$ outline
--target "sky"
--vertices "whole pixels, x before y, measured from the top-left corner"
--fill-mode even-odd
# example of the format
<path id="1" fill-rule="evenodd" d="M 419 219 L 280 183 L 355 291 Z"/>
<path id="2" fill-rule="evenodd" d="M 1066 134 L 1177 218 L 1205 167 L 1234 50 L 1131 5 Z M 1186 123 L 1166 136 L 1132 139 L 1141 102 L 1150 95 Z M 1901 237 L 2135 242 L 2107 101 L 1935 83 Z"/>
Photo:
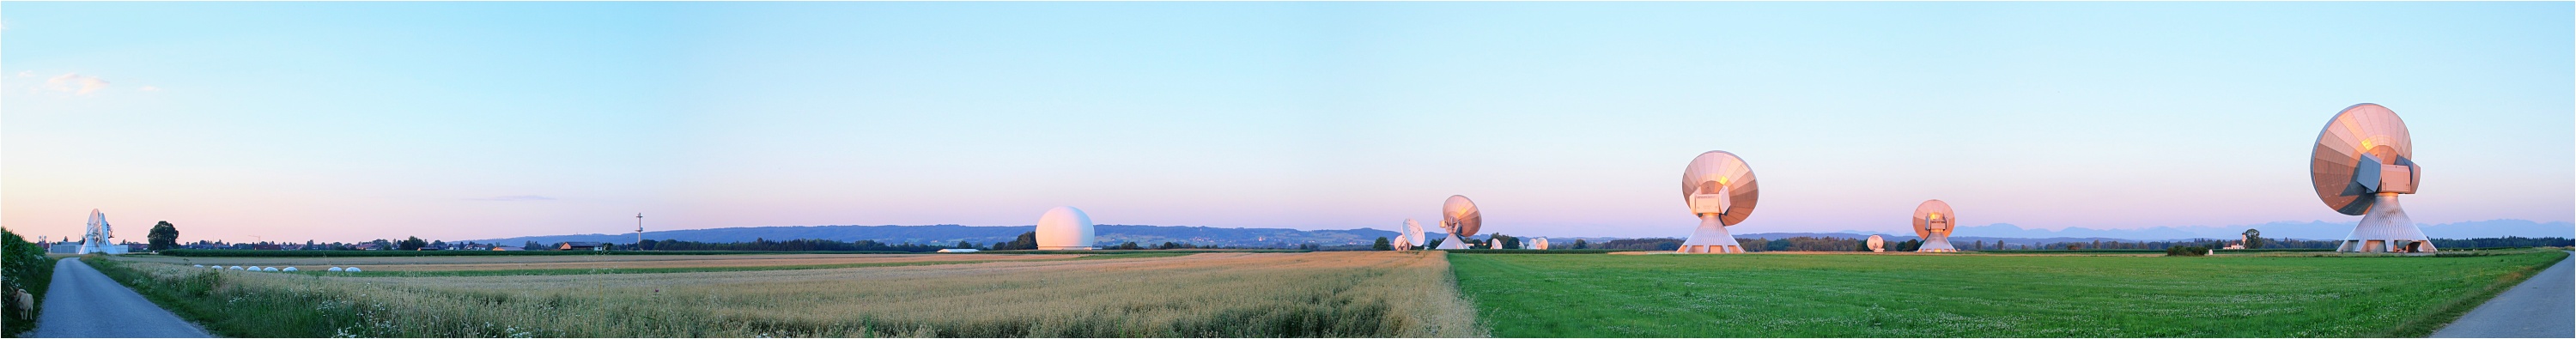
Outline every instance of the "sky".
<path id="1" fill-rule="evenodd" d="M 104 210 L 121 238 L 139 241 L 156 220 L 176 224 L 184 241 L 443 239 L 632 231 L 641 212 L 648 229 L 807 225 L 1027 225 L 1052 206 L 1079 206 L 1097 223 L 1317 229 L 1399 228 L 1403 219 L 1434 220 L 1448 195 L 1467 195 L 1483 209 L 1487 232 L 1544 236 L 1682 237 L 1696 226 L 1673 180 L 1699 152 L 1726 149 L 1750 163 L 1761 186 L 1759 207 L 1732 232 L 1905 231 L 1915 204 L 1943 199 L 1970 225 L 2107 229 L 2359 219 L 2330 211 L 2311 191 L 2306 158 L 2327 118 L 2355 103 L 2393 108 L 2410 127 L 2424 184 L 2403 201 L 2419 224 L 2499 219 L 2570 222 L 2576 206 L 2576 11 L 2569 2 L 2379 2 L 1269 3 L 874 3 L 772 2 L 331 3 L 8 2 L 0 10 L 0 225 L 29 236 L 77 236 L 90 209 Z"/>

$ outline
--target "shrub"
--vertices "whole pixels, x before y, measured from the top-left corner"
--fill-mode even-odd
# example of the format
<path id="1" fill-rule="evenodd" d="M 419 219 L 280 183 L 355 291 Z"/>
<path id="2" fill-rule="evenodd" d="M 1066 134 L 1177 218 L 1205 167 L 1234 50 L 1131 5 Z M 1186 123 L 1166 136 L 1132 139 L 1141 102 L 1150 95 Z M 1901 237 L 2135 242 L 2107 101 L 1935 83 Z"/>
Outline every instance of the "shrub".
<path id="1" fill-rule="evenodd" d="M 2196 246 L 2171 246 L 2166 251 L 2166 256 L 2203 256 L 2210 252 L 2208 248 Z"/>
<path id="2" fill-rule="evenodd" d="M 45 249 L 39 248 L 13 232 L 0 227 L 0 261 L 7 265 L 0 265 L 0 297 L 7 296 L 6 291 L 26 290 L 34 300 L 41 301 L 47 290 L 55 262 L 45 256 Z M 0 334 L 14 338 L 18 331 L 32 328 L 35 313 L 41 313 L 43 307 L 39 304 L 23 319 L 12 310 L 0 312 L 0 318 L 6 318 L 4 327 L 8 333 Z"/>

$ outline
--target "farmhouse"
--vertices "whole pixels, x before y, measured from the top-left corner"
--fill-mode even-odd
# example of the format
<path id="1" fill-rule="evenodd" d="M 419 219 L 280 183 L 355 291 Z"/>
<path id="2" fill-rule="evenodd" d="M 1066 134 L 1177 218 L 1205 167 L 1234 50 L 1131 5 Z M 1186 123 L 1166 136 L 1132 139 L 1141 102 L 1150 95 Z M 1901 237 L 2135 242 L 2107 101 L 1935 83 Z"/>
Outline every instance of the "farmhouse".
<path id="1" fill-rule="evenodd" d="M 558 250 L 604 250 L 602 244 L 597 242 L 565 242 L 558 245 Z"/>

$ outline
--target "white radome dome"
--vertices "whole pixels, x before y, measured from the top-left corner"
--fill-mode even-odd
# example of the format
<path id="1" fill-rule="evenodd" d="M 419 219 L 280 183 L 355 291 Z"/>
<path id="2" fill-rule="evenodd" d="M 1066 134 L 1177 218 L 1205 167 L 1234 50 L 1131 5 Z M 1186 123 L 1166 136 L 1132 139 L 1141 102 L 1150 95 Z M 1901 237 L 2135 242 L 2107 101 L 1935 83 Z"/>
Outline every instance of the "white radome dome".
<path id="1" fill-rule="evenodd" d="M 1044 213 L 1037 225 L 1035 237 L 1040 250 L 1094 250 L 1095 236 L 1094 226 L 1085 212 L 1073 207 L 1065 206 L 1051 209 Z"/>

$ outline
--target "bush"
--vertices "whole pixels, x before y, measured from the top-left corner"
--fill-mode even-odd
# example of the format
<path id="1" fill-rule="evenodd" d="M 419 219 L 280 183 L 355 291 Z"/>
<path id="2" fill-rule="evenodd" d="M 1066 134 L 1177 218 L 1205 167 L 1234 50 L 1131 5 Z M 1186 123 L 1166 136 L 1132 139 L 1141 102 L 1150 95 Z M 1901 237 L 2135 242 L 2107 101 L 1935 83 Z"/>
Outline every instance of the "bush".
<path id="1" fill-rule="evenodd" d="M 2196 246 L 2171 246 L 2166 251 L 2166 256 L 2204 256 L 2210 252 L 2208 248 Z"/>
<path id="2" fill-rule="evenodd" d="M 0 262 L 7 263 L 0 266 L 0 285 L 0 296 L 6 296 L 6 291 L 25 290 L 36 300 L 40 302 L 47 291 L 55 262 L 45 255 L 45 249 L 39 248 L 13 232 L 0 227 Z M 0 318 L 6 318 L 4 327 L 8 333 L 0 334 L 16 338 L 16 332 L 32 328 L 34 314 L 29 314 L 23 319 L 12 310 L 0 312 Z M 31 313 L 41 314 L 43 307 L 39 303 Z M 11 304 L 15 301 L 0 300 Z M 1 305 L 0 309 L 10 308 Z"/>

